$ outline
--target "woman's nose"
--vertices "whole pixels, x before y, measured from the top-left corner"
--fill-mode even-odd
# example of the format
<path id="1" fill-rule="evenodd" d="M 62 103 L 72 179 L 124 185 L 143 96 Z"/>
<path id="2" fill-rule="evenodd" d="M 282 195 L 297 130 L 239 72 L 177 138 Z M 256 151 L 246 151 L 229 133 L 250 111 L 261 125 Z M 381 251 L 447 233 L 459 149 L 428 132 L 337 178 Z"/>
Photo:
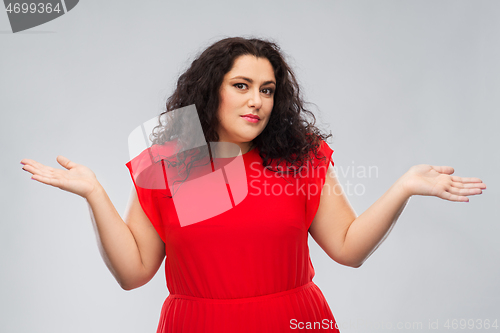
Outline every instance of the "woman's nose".
<path id="1" fill-rule="evenodd" d="M 253 91 L 249 97 L 249 99 L 248 103 L 249 107 L 255 107 L 256 109 L 260 109 L 262 105 L 262 100 L 260 95 L 260 91 L 256 90 L 258 91 Z"/>

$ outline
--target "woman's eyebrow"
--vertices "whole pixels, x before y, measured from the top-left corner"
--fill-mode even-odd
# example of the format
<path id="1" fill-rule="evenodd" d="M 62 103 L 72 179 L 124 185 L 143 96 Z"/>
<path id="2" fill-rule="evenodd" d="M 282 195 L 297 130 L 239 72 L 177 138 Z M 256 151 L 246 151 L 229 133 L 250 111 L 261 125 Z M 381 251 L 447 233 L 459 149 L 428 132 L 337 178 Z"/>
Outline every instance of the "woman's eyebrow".
<path id="1" fill-rule="evenodd" d="M 232 78 L 231 79 L 231 80 L 236 79 L 241 79 L 246 81 L 250 83 L 253 83 L 253 80 L 249 78 L 242 76 L 237 76 Z M 269 81 L 265 81 L 262 85 L 272 84 L 276 85 L 275 81 L 271 80 L 267 80 Z"/>

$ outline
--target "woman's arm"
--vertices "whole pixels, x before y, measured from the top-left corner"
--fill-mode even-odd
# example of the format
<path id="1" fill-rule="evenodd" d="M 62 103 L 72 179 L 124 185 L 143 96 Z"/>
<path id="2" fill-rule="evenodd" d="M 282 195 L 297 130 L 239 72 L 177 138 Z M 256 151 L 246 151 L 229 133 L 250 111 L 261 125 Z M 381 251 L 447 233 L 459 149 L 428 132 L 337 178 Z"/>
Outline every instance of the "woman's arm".
<path id="1" fill-rule="evenodd" d="M 413 167 L 393 184 L 377 201 L 358 217 L 350 205 L 334 171 L 333 166 L 329 166 L 318 210 L 309 230 L 313 238 L 332 259 L 344 265 L 358 268 L 376 250 L 389 234 L 412 195 L 422 195 L 435 196 L 452 201 L 468 201 L 467 195 L 479 194 L 487 187 L 477 178 L 465 178 L 450 176 L 453 172 L 453 168 L 426 165 L 422 164 Z"/>
<path id="2" fill-rule="evenodd" d="M 86 198 L 101 255 L 106 265 L 122 288 L 126 290 L 131 290 L 139 287 L 149 282 L 156 273 L 165 256 L 165 248 L 163 242 L 147 217 L 139 203 L 135 189 L 132 189 L 124 221 L 119 215 L 103 188 L 99 184 L 96 190 Z"/>
<path id="3" fill-rule="evenodd" d="M 77 164 L 62 156 L 58 156 L 57 160 L 66 170 L 55 169 L 29 159 L 22 159 L 23 169 L 33 174 L 32 179 L 81 196 L 87 200 L 100 252 L 108 268 L 123 289 L 130 290 L 141 286 L 149 281 L 155 274 L 162 262 L 165 255 L 164 244 L 140 206 L 134 187 L 132 191 L 124 221 L 120 216 L 103 188 L 96 178 L 94 173 L 87 167 Z"/>

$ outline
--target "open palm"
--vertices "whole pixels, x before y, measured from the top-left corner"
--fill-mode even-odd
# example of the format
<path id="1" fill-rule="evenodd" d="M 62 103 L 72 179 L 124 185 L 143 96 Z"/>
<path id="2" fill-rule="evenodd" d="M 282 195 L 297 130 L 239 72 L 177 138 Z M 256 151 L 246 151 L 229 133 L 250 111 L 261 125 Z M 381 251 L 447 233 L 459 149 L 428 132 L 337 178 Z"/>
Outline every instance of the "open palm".
<path id="1" fill-rule="evenodd" d="M 479 178 L 471 177 L 467 178 L 463 177 L 453 176 L 454 170 L 451 166 L 435 166 L 424 164 L 412 166 L 409 170 L 403 177 L 403 186 L 410 195 L 436 196 L 445 200 L 466 202 L 470 200 L 466 197 L 472 195 L 481 194 L 483 189 L 486 189 L 486 185 Z"/>
<path id="2" fill-rule="evenodd" d="M 97 180 L 95 174 L 88 167 L 73 162 L 62 156 L 57 156 L 57 162 L 67 170 L 58 169 L 47 166 L 30 159 L 25 159 L 21 160 L 21 164 L 23 164 L 23 169 L 34 175 L 31 178 L 38 181 L 84 197 L 87 197 L 96 188 Z"/>

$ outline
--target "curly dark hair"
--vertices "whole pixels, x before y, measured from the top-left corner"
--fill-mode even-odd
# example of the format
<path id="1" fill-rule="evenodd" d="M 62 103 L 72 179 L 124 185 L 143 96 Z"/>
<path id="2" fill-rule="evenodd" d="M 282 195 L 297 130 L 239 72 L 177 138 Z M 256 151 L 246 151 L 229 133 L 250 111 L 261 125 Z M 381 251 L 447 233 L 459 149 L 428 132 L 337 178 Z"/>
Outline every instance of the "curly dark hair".
<path id="1" fill-rule="evenodd" d="M 217 131 L 219 124 L 218 112 L 220 99 L 219 91 L 226 73 L 231 70 L 236 59 L 244 55 L 252 55 L 259 58 L 266 58 L 272 64 L 276 81 L 276 86 L 273 109 L 268 123 L 264 130 L 253 140 L 251 148 L 257 147 L 265 167 L 269 167 L 274 160 L 278 166 L 282 161 L 289 165 L 300 166 L 311 158 L 310 151 L 317 155 L 321 139 L 325 140 L 333 134 L 323 134 L 315 125 L 316 119 L 313 113 L 305 108 L 298 83 L 292 70 L 286 62 L 277 44 L 270 41 L 253 38 L 234 37 L 220 40 L 210 46 L 197 56 L 188 69 L 179 77 L 175 91 L 167 100 L 166 110 L 159 115 L 159 124 L 155 128 L 150 138 L 154 144 L 161 144 L 175 138 L 186 142 L 193 141 L 191 137 L 193 129 L 187 120 L 174 116 L 166 126 L 161 120 L 162 116 L 168 116 L 171 111 L 194 104 L 196 108 L 206 142 L 219 142 L 219 137 Z"/>

